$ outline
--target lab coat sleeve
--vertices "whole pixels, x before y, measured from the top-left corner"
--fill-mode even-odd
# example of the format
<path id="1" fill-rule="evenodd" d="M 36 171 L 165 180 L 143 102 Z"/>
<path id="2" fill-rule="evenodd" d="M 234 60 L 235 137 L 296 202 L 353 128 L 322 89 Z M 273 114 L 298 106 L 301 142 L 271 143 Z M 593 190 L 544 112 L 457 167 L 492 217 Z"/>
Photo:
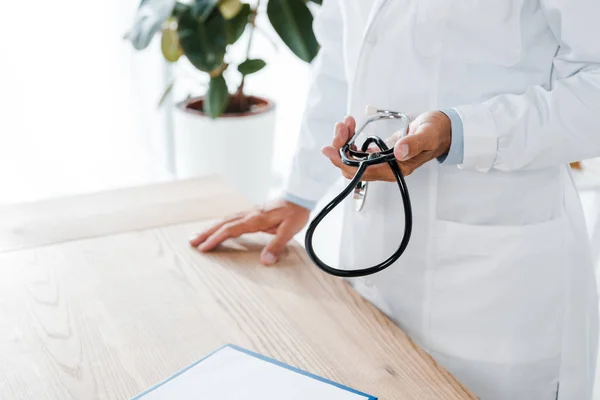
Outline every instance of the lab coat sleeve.
<path id="1" fill-rule="evenodd" d="M 455 107 L 462 120 L 464 132 L 464 159 L 460 167 L 480 170 L 484 172 L 493 169 L 504 171 L 541 168 L 600 156 L 600 24 L 597 19 L 600 14 L 600 0 L 540 0 L 548 22 L 558 42 L 559 48 L 554 59 L 555 76 L 550 90 L 539 86 L 530 87 L 524 94 L 501 94 L 481 104 Z"/>
<path id="2" fill-rule="evenodd" d="M 310 86 L 298 141 L 293 159 L 291 172 L 284 187 L 284 198 L 293 199 L 300 199 L 307 204 L 314 204 L 321 198 L 332 184 L 341 174 L 320 151 L 323 146 L 332 144 L 335 123 L 343 120 L 346 113 L 347 97 L 347 86 L 343 53 L 343 28 L 339 0 L 325 0 L 314 22 L 314 30 L 321 47 L 319 53 L 313 62 Z"/>

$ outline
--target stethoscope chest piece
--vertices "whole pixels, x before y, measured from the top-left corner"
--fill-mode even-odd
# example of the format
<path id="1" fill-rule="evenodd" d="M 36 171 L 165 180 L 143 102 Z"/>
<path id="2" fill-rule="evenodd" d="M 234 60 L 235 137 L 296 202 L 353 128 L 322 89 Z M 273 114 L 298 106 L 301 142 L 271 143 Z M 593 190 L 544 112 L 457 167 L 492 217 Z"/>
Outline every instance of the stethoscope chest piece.
<path id="1" fill-rule="evenodd" d="M 332 275 L 348 278 L 366 276 L 382 271 L 394 263 L 404 252 L 410 239 L 412 228 L 412 210 L 408 190 L 401 171 L 394 156 L 393 152 L 381 138 L 376 136 L 369 136 L 362 145 L 360 151 L 355 147 L 354 142 L 367 125 L 376 121 L 396 119 L 404 122 L 404 135 L 408 132 L 409 119 L 405 114 L 383 110 L 378 110 L 376 114 L 370 118 L 356 131 L 351 139 L 340 150 L 340 156 L 344 164 L 357 168 L 357 172 L 345 189 L 321 210 L 308 226 L 305 239 L 305 246 L 307 253 L 315 265 L 324 271 Z M 360 212 L 364 207 L 368 191 L 368 182 L 362 181 L 363 176 L 369 166 L 387 163 L 393 172 L 402 197 L 405 216 L 405 228 L 404 235 L 397 250 L 386 260 L 374 266 L 355 270 L 345 270 L 332 267 L 323 262 L 316 254 L 313 247 L 313 235 L 320 222 L 338 205 L 352 193 L 356 211 Z M 380 151 L 370 151 L 368 147 L 373 144 L 378 147 Z"/>
<path id="2" fill-rule="evenodd" d="M 365 203 L 368 187 L 368 182 L 360 181 L 356 186 L 354 189 L 353 199 L 355 200 L 355 209 L 358 213 L 359 212 L 363 209 Z"/>

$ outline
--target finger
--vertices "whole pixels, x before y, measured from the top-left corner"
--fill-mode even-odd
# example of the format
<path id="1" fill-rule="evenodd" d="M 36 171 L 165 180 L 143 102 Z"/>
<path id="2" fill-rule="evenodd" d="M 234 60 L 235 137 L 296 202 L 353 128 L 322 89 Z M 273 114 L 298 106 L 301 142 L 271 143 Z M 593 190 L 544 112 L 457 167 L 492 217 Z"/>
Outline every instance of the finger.
<path id="1" fill-rule="evenodd" d="M 394 147 L 395 144 L 405 136 L 409 135 L 410 133 L 410 125 L 408 130 L 400 130 L 393 133 L 392 135 L 385 139 L 385 142 L 388 146 L 390 148 Z"/>
<path id="2" fill-rule="evenodd" d="M 409 128 L 407 134 L 408 135 L 412 135 L 416 133 L 421 123 L 420 120 L 414 120 L 416 121 L 412 121 L 409 125 Z"/>
<path id="3" fill-rule="evenodd" d="M 337 167 L 342 169 L 345 165 L 341 160 L 341 158 L 338 149 L 332 146 L 326 146 L 322 148 L 322 152 L 325 156 L 329 158 L 332 163 Z"/>
<path id="4" fill-rule="evenodd" d="M 350 132 L 346 124 L 342 123 L 337 123 L 335 126 L 335 134 L 332 145 L 339 150 L 345 144 L 347 143 L 350 138 Z"/>
<path id="5" fill-rule="evenodd" d="M 394 155 L 397 160 L 401 161 L 405 161 L 409 159 L 409 155 L 411 148 L 409 147 L 410 145 L 411 144 L 406 141 L 399 141 L 394 147 Z"/>
<path id="6" fill-rule="evenodd" d="M 352 180 L 354 178 L 355 174 L 353 171 L 343 170 L 342 171 L 342 175 L 345 179 Z"/>
<path id="7" fill-rule="evenodd" d="M 357 168 L 352 167 L 347 165 L 343 163 L 339 154 L 338 150 L 331 146 L 326 146 L 322 148 L 322 153 L 329 158 L 333 165 L 340 169 L 344 177 L 348 179 L 352 179 L 356 173 Z"/>
<path id="8" fill-rule="evenodd" d="M 209 237 L 217 231 L 224 225 L 227 223 L 241 219 L 244 214 L 245 213 L 241 212 L 224 218 L 218 223 L 203 231 L 196 236 L 190 240 L 190 246 L 197 247 L 205 241 Z"/>
<path id="9" fill-rule="evenodd" d="M 394 154 L 397 159 L 401 161 L 405 161 L 417 156 L 424 151 L 432 150 L 433 140 L 435 136 L 432 127 L 427 124 L 422 124 L 416 129 L 415 133 L 402 138 L 398 141 L 394 147 Z"/>
<path id="10" fill-rule="evenodd" d="M 338 149 L 337 149 L 332 146 L 326 146 L 322 148 L 322 152 L 325 156 L 329 158 L 333 165 L 342 170 L 349 172 L 353 174 L 357 169 L 349 166 L 348 166 L 342 162 Z"/>
<path id="11" fill-rule="evenodd" d="M 390 148 L 394 147 L 394 146 L 398 141 L 401 137 L 401 136 L 395 134 L 384 140 L 389 149 Z"/>
<path id="12" fill-rule="evenodd" d="M 355 131 L 356 127 L 356 122 L 354 118 L 350 116 L 346 116 L 344 119 L 344 123 L 347 127 L 350 133 L 353 135 Z"/>
<path id="13" fill-rule="evenodd" d="M 270 234 L 276 234 L 277 230 L 277 227 L 272 227 L 274 228 L 270 228 L 262 231 L 265 233 Z"/>
<path id="14" fill-rule="evenodd" d="M 379 152 L 382 150 L 375 144 L 370 144 L 366 151 L 368 153 L 372 153 Z"/>
<path id="15" fill-rule="evenodd" d="M 276 231 L 276 235 L 264 249 L 261 253 L 261 262 L 265 265 L 272 265 L 278 260 L 285 249 L 286 244 L 292 239 L 296 231 L 289 220 L 284 220 L 278 227 Z"/>
<path id="16" fill-rule="evenodd" d="M 199 250 L 203 252 L 211 251 L 227 239 L 238 237 L 243 234 L 256 232 L 260 229 L 255 219 L 249 219 L 247 220 L 241 220 L 227 223 L 219 228 L 216 232 L 206 239 L 206 241 L 199 246 Z"/>

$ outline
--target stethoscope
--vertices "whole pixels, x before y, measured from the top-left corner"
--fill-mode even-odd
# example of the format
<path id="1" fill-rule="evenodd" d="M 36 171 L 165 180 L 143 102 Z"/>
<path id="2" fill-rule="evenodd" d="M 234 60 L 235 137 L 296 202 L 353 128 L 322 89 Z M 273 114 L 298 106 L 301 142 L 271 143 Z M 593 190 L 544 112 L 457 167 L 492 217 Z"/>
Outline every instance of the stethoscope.
<path id="1" fill-rule="evenodd" d="M 357 172 L 346 188 L 322 209 L 314 218 L 308 226 L 305 239 L 305 247 L 309 257 L 320 269 L 332 275 L 346 278 L 361 277 L 377 273 L 387 268 L 400 258 L 407 246 L 410 239 L 412 228 L 412 212 L 409 194 L 403 175 L 397 163 L 393 152 L 379 136 L 369 136 L 362 145 L 361 151 L 355 150 L 354 142 L 369 124 L 383 120 L 402 120 L 405 126 L 403 136 L 407 135 L 410 119 L 405 114 L 386 110 L 376 110 L 373 116 L 367 119 L 351 138 L 340 150 L 341 159 L 344 164 L 358 168 Z M 397 250 L 387 259 L 380 263 L 370 267 L 356 270 L 344 270 L 335 268 L 328 265 L 317 256 L 313 247 L 313 236 L 317 227 L 327 215 L 349 195 L 354 192 L 355 207 L 357 212 L 361 211 L 364 206 L 368 190 L 368 183 L 361 180 L 369 165 L 388 163 L 394 174 L 401 194 L 404 208 L 405 220 L 404 235 Z M 366 152 L 371 144 L 375 144 L 381 150 L 377 152 Z"/>

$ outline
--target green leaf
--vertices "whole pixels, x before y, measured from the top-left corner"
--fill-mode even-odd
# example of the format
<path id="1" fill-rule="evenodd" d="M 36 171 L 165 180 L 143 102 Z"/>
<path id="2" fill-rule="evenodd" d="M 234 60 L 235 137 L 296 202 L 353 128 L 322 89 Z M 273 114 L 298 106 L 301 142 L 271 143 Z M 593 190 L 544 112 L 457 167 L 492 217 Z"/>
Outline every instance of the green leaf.
<path id="1" fill-rule="evenodd" d="M 322 5 L 322 0 L 309 0 L 312 1 L 314 3 L 319 4 L 317 5 Z"/>
<path id="2" fill-rule="evenodd" d="M 219 2 L 219 0 L 195 0 L 192 6 L 192 15 L 196 18 L 201 22 L 203 22 L 207 20 Z"/>
<path id="3" fill-rule="evenodd" d="M 159 31 L 163 23 L 167 20 L 175 6 L 175 0 L 142 0 L 136 13 L 134 23 L 131 29 L 126 36 L 131 42 L 135 49 L 142 50 L 146 48 L 150 43 L 155 34 Z"/>
<path id="4" fill-rule="evenodd" d="M 183 53 L 181 48 L 179 44 L 179 40 L 177 31 L 170 27 L 163 30 L 161 40 L 161 50 L 163 55 L 167 61 L 172 62 L 176 62 L 180 57 Z"/>
<path id="5" fill-rule="evenodd" d="M 313 31 L 313 16 L 303 0 L 269 0 L 267 7 L 267 13 L 270 21 L 273 27 L 283 41 L 290 49 L 295 54 L 304 61 L 311 62 L 317 54 L 319 50 L 319 45 Z"/>
<path id="6" fill-rule="evenodd" d="M 242 8 L 238 14 L 234 18 L 225 21 L 225 25 L 227 40 L 227 44 L 232 44 L 236 42 L 242 35 L 245 30 L 247 25 L 249 21 L 249 17 L 251 13 L 251 7 L 247 4 L 243 4 Z"/>
<path id="7" fill-rule="evenodd" d="M 188 59 L 195 67 L 204 72 L 210 72 L 220 67 L 223 63 L 227 44 L 226 40 L 225 25 L 225 21 L 220 13 L 215 13 L 203 23 L 194 18 L 191 11 L 186 11 L 179 20 L 178 27 L 179 40 L 181 48 Z"/>
<path id="8" fill-rule="evenodd" d="M 252 74 L 257 72 L 264 68 L 266 65 L 265 61 L 258 59 L 248 59 L 242 63 L 238 67 L 238 71 L 244 76 Z"/>
<path id="9" fill-rule="evenodd" d="M 230 97 L 224 76 L 220 76 L 211 78 L 208 91 L 204 103 L 204 112 L 212 118 L 217 118 L 223 114 L 229 103 Z"/>
<path id="10" fill-rule="evenodd" d="M 177 19 L 178 18 L 185 12 L 190 9 L 191 6 L 189 4 L 185 4 L 180 2 L 176 2 L 173 10 L 171 16 Z"/>
<path id="11" fill-rule="evenodd" d="M 219 6 L 219 10 L 226 20 L 229 20 L 233 18 L 242 10 L 243 4 L 240 0 L 220 0 Z"/>

